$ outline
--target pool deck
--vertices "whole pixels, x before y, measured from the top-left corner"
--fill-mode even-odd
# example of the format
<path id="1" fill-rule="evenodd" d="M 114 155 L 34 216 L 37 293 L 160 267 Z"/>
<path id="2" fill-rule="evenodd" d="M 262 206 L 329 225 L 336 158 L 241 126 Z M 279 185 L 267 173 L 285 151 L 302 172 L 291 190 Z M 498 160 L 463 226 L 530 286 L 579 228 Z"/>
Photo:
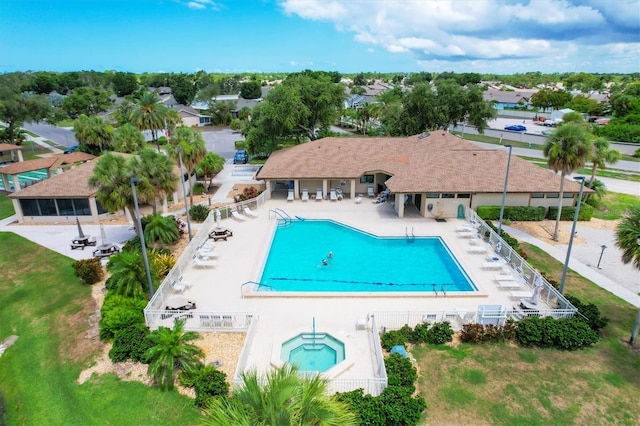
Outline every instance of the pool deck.
<path id="1" fill-rule="evenodd" d="M 485 254 L 468 254 L 469 239 L 458 237 L 455 227 L 464 224 L 465 220 L 449 219 L 445 222 L 437 222 L 432 218 L 412 217 L 398 218 L 390 204 L 373 204 L 366 197 L 360 205 L 349 199 L 341 201 L 300 201 L 270 200 L 256 211 L 258 218 L 247 218 L 243 223 L 232 219 L 224 219 L 221 225 L 233 230 L 233 237 L 216 243 L 214 252 L 217 256 L 217 267 L 208 269 L 191 267 L 184 274 L 184 279 L 191 281 L 192 286 L 176 297 L 197 303 L 198 310 L 224 312 L 248 312 L 258 316 L 256 333 L 249 353 L 248 364 L 262 371 L 268 369 L 273 351 L 283 342 L 303 331 L 311 331 L 314 316 L 317 331 L 330 333 L 347 344 L 347 357 L 356 352 L 358 362 L 341 374 L 339 378 L 358 378 L 370 376 L 373 362 L 367 331 L 356 330 L 356 324 L 376 312 L 447 311 L 475 312 L 480 304 L 501 305 L 509 309 L 519 302 L 511 297 L 511 290 L 499 289 L 494 278 L 501 270 L 484 270 Z M 407 231 L 417 236 L 441 236 L 479 291 L 470 294 L 460 295 L 446 294 L 395 294 L 373 293 L 369 294 L 315 295 L 308 297 L 277 295 L 262 297 L 252 297 L 247 294 L 251 285 L 246 286 L 243 298 L 241 287 L 244 282 L 259 280 L 277 221 L 270 211 L 276 208 L 283 209 L 292 219 L 296 216 L 308 219 L 330 219 L 379 236 L 404 236 Z M 358 267 L 365 268 L 393 268 L 393 260 L 380 253 L 380 257 Z M 330 247 L 336 256 L 340 253 L 340 247 Z"/>

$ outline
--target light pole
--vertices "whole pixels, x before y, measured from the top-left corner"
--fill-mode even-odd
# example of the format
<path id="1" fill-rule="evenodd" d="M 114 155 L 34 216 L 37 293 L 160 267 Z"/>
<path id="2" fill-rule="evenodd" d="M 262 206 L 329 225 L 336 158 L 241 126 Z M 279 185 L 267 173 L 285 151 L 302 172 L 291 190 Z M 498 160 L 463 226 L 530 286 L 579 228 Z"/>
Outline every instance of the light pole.
<path id="1" fill-rule="evenodd" d="M 599 260 L 597 265 L 597 269 L 601 269 L 600 267 L 600 263 L 602 259 L 604 251 L 607 247 L 607 246 L 603 244 L 601 247 L 602 250 L 600 254 Z"/>
<path id="2" fill-rule="evenodd" d="M 136 185 L 141 182 L 141 178 L 131 177 L 130 179 L 134 203 L 138 233 L 141 243 L 141 247 L 148 285 L 149 293 L 150 300 L 154 293 L 147 254 L 145 241 L 142 228 L 136 189 Z"/>
<path id="3" fill-rule="evenodd" d="M 577 221 L 584 187 L 585 180 L 585 176 L 580 176 L 573 179 L 581 182 L 581 184 L 576 207 L 574 217 L 571 233 L 568 246 L 567 253 L 564 265 L 561 279 L 559 287 L 559 292 L 563 295 L 564 286 L 571 252 L 575 231 Z"/>
<path id="4" fill-rule="evenodd" d="M 189 241 L 193 240 L 192 239 L 192 235 L 190 221 L 188 204 L 187 199 L 186 187 L 185 182 L 183 169 L 182 152 L 185 150 L 181 147 L 178 148 L 179 163 L 181 179 L 183 191 L 184 200 L 186 217 L 187 221 Z"/>
<path id="5" fill-rule="evenodd" d="M 507 165 L 505 179 L 503 192 L 500 213 L 499 217 L 498 230 L 498 237 L 502 238 L 501 237 L 501 232 L 503 217 L 504 210 L 506 198 L 508 181 L 509 176 L 510 162 L 512 150 L 512 145 L 504 145 L 509 148 L 508 160 Z"/>

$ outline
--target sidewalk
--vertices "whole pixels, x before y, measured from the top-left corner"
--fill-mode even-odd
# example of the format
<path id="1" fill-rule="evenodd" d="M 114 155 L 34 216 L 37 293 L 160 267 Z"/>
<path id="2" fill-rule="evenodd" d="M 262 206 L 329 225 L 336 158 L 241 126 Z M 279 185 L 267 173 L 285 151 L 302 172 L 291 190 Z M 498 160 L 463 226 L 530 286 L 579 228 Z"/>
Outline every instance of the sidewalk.
<path id="1" fill-rule="evenodd" d="M 573 256 L 573 251 L 571 260 L 570 258 L 569 268 L 591 281 L 595 284 L 604 289 L 637 307 L 640 307 L 640 296 L 626 288 L 614 282 L 588 266 L 576 260 Z M 538 239 L 515 228 L 504 225 L 503 229 L 517 239 L 536 246 L 543 250 L 557 260 L 564 264 L 566 257 L 566 251 L 560 250 L 554 246 Z M 640 271 L 635 278 L 636 282 L 640 279 Z M 564 289 L 570 293 L 570 289 Z M 633 279 L 633 277 L 628 278 Z"/>
<path id="2" fill-rule="evenodd" d="M 57 148 L 50 144 L 44 141 L 48 140 L 40 136 L 34 137 L 28 134 L 25 134 L 26 139 L 35 143 L 40 146 L 50 150 L 53 154 L 62 154 L 64 150 Z"/>

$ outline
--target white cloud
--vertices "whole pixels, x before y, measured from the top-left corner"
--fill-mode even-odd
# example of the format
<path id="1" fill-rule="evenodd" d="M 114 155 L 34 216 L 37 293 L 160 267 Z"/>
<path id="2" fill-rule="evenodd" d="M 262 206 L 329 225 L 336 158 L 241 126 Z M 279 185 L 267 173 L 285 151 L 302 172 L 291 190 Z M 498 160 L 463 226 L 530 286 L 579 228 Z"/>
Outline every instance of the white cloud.
<path id="1" fill-rule="evenodd" d="M 214 10 L 219 10 L 219 5 L 215 2 L 212 0 L 194 0 L 186 3 L 187 7 L 198 10 L 206 9 L 208 8 Z"/>
<path id="2" fill-rule="evenodd" d="M 194 1 L 187 3 L 187 6 L 192 9 L 205 9 L 206 7 L 206 6 L 198 2 Z"/>
<path id="3" fill-rule="evenodd" d="M 394 53 L 411 53 L 419 64 L 424 64 L 461 63 L 474 68 L 485 66 L 496 69 L 496 62 L 504 61 L 514 68 L 519 62 L 523 69 L 542 69 L 546 66 L 553 68 L 565 61 L 578 60 L 580 53 L 594 46 L 610 45 L 630 59 L 640 60 L 636 47 L 640 30 L 640 10 L 637 0 L 507 0 L 489 0 L 462 1 L 448 0 L 429 1 L 383 0 L 356 1 L 352 0 L 282 0 L 281 5 L 285 13 L 306 19 L 332 22 L 338 30 L 352 32 L 355 41 Z M 601 69 L 604 64 L 594 61 Z"/>

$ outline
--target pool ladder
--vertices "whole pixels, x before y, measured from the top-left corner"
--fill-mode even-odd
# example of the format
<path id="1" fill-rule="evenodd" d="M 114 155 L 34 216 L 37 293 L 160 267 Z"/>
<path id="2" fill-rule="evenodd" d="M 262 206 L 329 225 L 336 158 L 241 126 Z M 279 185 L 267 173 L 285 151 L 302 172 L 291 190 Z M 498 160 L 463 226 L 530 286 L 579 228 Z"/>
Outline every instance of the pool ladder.
<path id="1" fill-rule="evenodd" d="M 405 233 L 408 242 L 413 242 L 415 239 L 414 229 L 412 226 L 410 234 L 409 231 L 408 227 L 405 227 Z"/>
<path id="2" fill-rule="evenodd" d="M 269 210 L 269 218 L 271 218 L 271 213 L 273 213 L 275 218 L 279 220 L 280 222 L 278 226 L 285 226 L 290 225 L 292 220 L 290 216 L 283 210 L 279 208 L 274 208 L 276 209 Z"/>

